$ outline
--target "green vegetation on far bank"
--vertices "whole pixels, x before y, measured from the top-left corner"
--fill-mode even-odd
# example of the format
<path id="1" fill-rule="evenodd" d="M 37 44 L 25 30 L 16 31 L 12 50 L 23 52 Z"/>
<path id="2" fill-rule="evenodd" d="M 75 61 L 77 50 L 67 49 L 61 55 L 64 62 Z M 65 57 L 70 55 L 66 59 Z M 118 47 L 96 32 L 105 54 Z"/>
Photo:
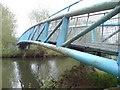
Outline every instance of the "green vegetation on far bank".
<path id="1" fill-rule="evenodd" d="M 53 51 L 39 46 L 32 45 L 31 44 L 30 49 L 21 50 L 17 48 L 19 47 L 16 46 L 17 40 L 16 36 L 15 38 L 16 33 L 17 32 L 15 32 L 17 28 L 16 29 L 17 24 L 16 26 L 16 21 L 17 21 L 15 17 L 15 14 L 12 13 L 7 6 L 6 6 L 1 3 L 0 4 L 1 10 L 2 18 L 1 16 L 2 20 L 1 18 L 2 22 L 0 28 L 2 30 L 0 30 L 2 33 L 1 35 L 2 39 L 0 41 L 0 45 L 2 45 L 1 49 L 2 48 L 1 52 L 2 50 L 2 56 L 0 56 L 0 57 L 5 58 L 15 58 L 19 57 L 19 58 L 23 57 L 21 58 L 30 57 L 45 57 L 49 56 L 49 57 L 51 56 L 60 55 L 62 54 L 59 54 Z M 49 15 L 49 14 L 48 10 L 44 9 L 41 9 L 37 11 L 37 9 L 34 9 L 29 15 L 29 16 L 31 23 L 36 24 L 34 23 L 39 22 L 44 19 L 48 17 Z"/>
<path id="2" fill-rule="evenodd" d="M 17 46 L 13 45 L 13 46 L 7 49 L 2 51 L 2 58 L 31 58 L 46 57 L 60 56 L 64 56 L 61 54 L 56 52 L 49 49 L 45 48 L 41 46 L 35 45 L 30 45 L 29 49 L 20 50 Z"/>

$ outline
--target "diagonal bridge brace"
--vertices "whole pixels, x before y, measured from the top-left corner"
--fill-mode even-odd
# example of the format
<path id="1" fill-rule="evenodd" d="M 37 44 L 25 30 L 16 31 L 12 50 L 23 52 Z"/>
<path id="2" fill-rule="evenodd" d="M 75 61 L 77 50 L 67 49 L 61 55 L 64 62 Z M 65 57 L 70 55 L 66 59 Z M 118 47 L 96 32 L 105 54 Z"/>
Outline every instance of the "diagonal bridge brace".
<path id="1" fill-rule="evenodd" d="M 118 61 L 97 56 L 83 52 L 67 48 L 60 46 L 66 46 L 68 45 L 80 37 L 95 29 L 93 28 L 95 28 L 99 26 L 103 23 L 111 18 L 120 12 L 120 6 L 115 7 L 117 6 L 116 5 L 120 4 L 120 2 L 107 2 L 105 3 L 101 3 L 94 5 L 93 5 L 89 7 L 81 8 L 77 10 L 68 12 L 64 14 L 55 16 L 43 21 L 32 27 L 24 33 L 23 34 L 18 41 L 17 45 L 25 46 L 23 45 L 28 44 L 35 44 L 40 45 L 58 52 L 67 56 L 69 56 L 79 61 L 89 65 L 97 68 L 106 72 L 114 75 L 119 78 L 120 78 L 120 48 L 119 51 Z M 111 10 L 109 9 L 114 9 L 111 11 L 96 22 L 85 29 L 82 33 L 77 33 L 79 34 L 75 36 L 67 41 L 66 42 L 67 31 L 69 24 L 69 18 L 73 16 L 81 15 L 90 13 L 99 12 L 97 11 Z M 62 31 L 60 33 L 59 31 L 60 36 L 58 40 L 58 42 L 61 41 L 63 42 L 58 45 L 55 45 L 47 43 L 46 43 L 52 35 L 57 29 L 57 28 L 61 26 L 60 30 Z M 60 20 L 58 19 L 63 19 L 64 21 L 59 22 L 52 32 L 48 35 L 49 24 L 51 21 Z M 40 32 L 36 35 L 35 27 L 41 24 L 43 24 L 43 28 L 42 26 L 38 31 Z M 30 36 L 30 39 L 28 39 L 27 33 Z M 30 32 L 29 34 L 29 31 L 32 31 L 32 33 Z M 64 34 L 64 39 L 63 36 L 63 32 Z M 42 36 L 46 35 L 45 36 L 45 37 Z M 32 36 L 33 39 L 31 39 Z M 65 29 L 64 27 L 65 25 Z M 65 34 L 64 32 L 65 30 Z M 41 40 L 42 38 L 42 42 Z M 35 30 L 32 30 L 33 29 Z"/>
<path id="2" fill-rule="evenodd" d="M 61 25 L 63 20 L 61 20 L 51 33 L 47 36 L 47 38 L 43 41 L 44 43 L 48 41 L 49 39 L 53 34 L 60 26 Z"/>
<path id="3" fill-rule="evenodd" d="M 67 46 L 82 36 L 86 35 L 87 33 L 91 31 L 98 26 L 111 18 L 119 13 L 120 13 L 120 5 L 118 6 L 117 6 L 110 12 L 97 21 L 93 24 L 87 28 L 82 32 L 81 32 L 72 38 L 67 41 L 60 46 L 64 46 L 63 47 Z"/>
<path id="4" fill-rule="evenodd" d="M 120 27 L 118 30 L 114 32 L 102 41 L 103 42 L 107 40 L 113 36 L 117 33 L 120 32 Z"/>

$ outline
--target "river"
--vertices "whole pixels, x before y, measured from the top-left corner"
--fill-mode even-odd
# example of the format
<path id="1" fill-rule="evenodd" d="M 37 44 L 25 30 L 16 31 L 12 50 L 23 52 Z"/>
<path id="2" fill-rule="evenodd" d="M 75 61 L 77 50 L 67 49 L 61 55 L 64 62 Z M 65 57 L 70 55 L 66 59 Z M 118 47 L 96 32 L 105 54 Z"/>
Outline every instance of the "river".
<path id="1" fill-rule="evenodd" d="M 61 74 L 63 74 L 65 70 L 69 69 L 76 65 L 78 65 L 81 63 L 71 58 L 65 57 L 56 57 L 54 58 L 37 58 L 37 59 L 35 58 L 31 59 L 33 58 L 25 59 L 3 59 L 2 62 L 2 87 L 5 88 L 22 88 L 20 87 L 29 88 L 39 88 L 41 80 L 43 82 L 48 80 L 52 78 L 55 78 L 53 79 L 58 80 L 60 78 Z"/>

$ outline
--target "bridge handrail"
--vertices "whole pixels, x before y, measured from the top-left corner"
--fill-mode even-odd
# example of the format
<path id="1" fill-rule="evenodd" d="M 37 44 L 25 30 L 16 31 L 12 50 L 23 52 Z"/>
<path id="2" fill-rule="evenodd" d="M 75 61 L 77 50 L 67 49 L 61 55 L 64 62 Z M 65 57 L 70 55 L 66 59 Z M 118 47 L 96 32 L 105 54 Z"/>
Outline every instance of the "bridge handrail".
<path id="1" fill-rule="evenodd" d="M 68 9 L 69 12 L 70 7 L 80 2 L 81 1 L 83 0 L 78 0 L 80 1 L 75 2 L 64 8 L 51 15 L 50 14 L 49 18 L 61 12 L 66 9 Z"/>
<path id="2" fill-rule="evenodd" d="M 100 45 L 92 45 L 92 43 L 95 44 L 97 41 L 96 34 L 98 34 L 94 31 L 98 30 L 101 31 L 98 36 L 98 40 L 99 42 L 103 42 L 103 40 L 111 38 L 113 35 L 117 35 L 116 36 L 116 39 L 112 39 L 114 40 L 113 44 L 115 43 L 120 44 L 118 41 L 117 37 L 120 36 L 120 35 L 117 34 L 119 31 L 118 26 L 119 28 L 120 23 L 116 23 L 117 21 L 118 20 L 114 20 L 115 23 L 110 23 L 114 21 L 109 19 L 112 19 L 110 18 L 117 19 L 117 17 L 116 17 L 120 12 L 120 1 L 115 2 L 112 0 L 110 1 L 104 2 L 96 4 L 89 6 L 79 8 L 78 10 L 70 11 L 60 15 L 56 15 L 55 17 L 51 17 L 35 25 L 30 28 L 25 32 L 22 35 L 18 41 L 19 48 L 24 49 L 28 47 L 30 43 L 31 44 L 37 44 L 48 48 L 58 52 L 65 55 L 69 56 L 79 61 L 87 64 L 91 66 L 95 67 L 108 73 L 110 73 L 120 78 L 119 72 L 118 68 L 120 68 L 120 62 L 119 64 L 120 58 L 120 50 L 118 50 L 118 46 L 114 46 L 114 47 L 106 45 L 105 47 L 104 45 L 105 43 Z M 68 28 L 70 28 L 69 20 L 71 22 L 72 22 L 72 18 L 74 15 L 76 18 L 76 23 L 78 20 L 78 17 L 75 16 L 81 15 L 84 16 L 87 14 L 88 16 L 86 21 L 87 23 L 86 24 L 87 28 L 83 28 L 83 30 L 81 31 L 76 32 L 72 32 L 74 30 L 68 31 Z M 118 55 L 118 59 L 117 61 L 110 59 L 104 58 L 94 55 L 81 52 L 81 48 L 83 48 L 82 51 L 87 50 L 85 51 L 89 50 L 98 54 L 99 56 L 99 52 L 102 53 Z M 90 23 L 87 21 L 91 20 L 89 18 L 90 13 L 95 14 L 95 12 L 103 11 L 105 10 L 109 10 L 109 12 L 107 14 L 101 15 L 99 15 L 103 18 L 94 18 Z M 86 40 L 84 42 L 80 42 L 82 37 L 83 40 L 84 38 L 83 36 L 90 38 L 87 41 L 90 41 L 91 45 L 90 44 L 86 45 L 85 44 L 90 42 L 86 42 Z M 107 30 L 111 31 L 112 29 L 112 33 L 108 34 L 107 33 L 109 32 L 105 32 L 106 37 L 102 37 L 104 36 L 103 31 L 104 33 L 104 28 L 103 26 L 107 26 Z M 54 24 L 52 21 L 56 21 L 57 20 L 62 20 L 58 23 L 59 22 L 55 22 L 55 25 Z M 53 31 L 49 33 L 48 32 L 49 29 L 53 29 Z M 92 36 L 87 36 L 87 35 L 90 31 L 91 32 L 90 35 Z M 75 27 L 81 27 L 82 25 L 81 26 L 77 26 L 77 23 L 75 25 Z M 73 35 L 69 36 L 71 32 Z M 93 23 L 92 22 L 92 21 L 97 21 Z M 111 29 L 108 28 L 109 25 Z M 52 34 L 54 36 L 51 38 Z M 56 26 L 54 27 L 49 27 L 52 26 Z M 99 29 L 96 27 L 100 27 Z M 76 40 L 78 40 L 77 43 L 76 42 Z M 110 9 L 111 9 L 113 10 L 110 11 Z M 77 45 L 81 45 L 82 46 L 79 46 Z M 52 24 L 51 26 L 51 22 L 52 22 Z M 115 28 L 113 27 L 114 25 L 115 27 Z M 59 31 L 56 30 L 60 29 L 59 30 Z M 75 46 L 76 43 L 77 46 L 76 46 Z M 84 48 L 83 46 L 84 44 Z M 95 46 L 95 50 L 94 48 Z"/>
<path id="3" fill-rule="evenodd" d="M 49 18 L 45 20 L 38 24 L 42 24 L 43 23 L 52 21 L 61 19 L 65 16 L 66 17 L 70 17 L 80 15 L 91 13 L 97 12 L 101 11 L 108 10 L 115 8 L 119 3 L 120 1 L 118 2 L 106 2 L 100 3 L 93 5 L 85 7 L 80 8 L 80 9 L 68 12 L 67 12 L 64 14 L 59 15 L 52 18 Z"/>
<path id="4" fill-rule="evenodd" d="M 111 1 L 107 2 L 97 3 L 97 4 L 86 7 L 81 8 L 77 10 L 68 12 L 64 14 L 49 18 L 31 27 L 23 33 L 19 39 L 29 30 L 36 26 L 41 25 L 39 24 L 44 24 L 45 22 L 49 22 L 61 19 L 64 17 L 70 17 L 80 15 L 91 13 L 97 12 L 100 11 L 109 10 L 115 8 L 118 4 L 119 6 L 120 1 L 112 2 L 114 1 Z"/>

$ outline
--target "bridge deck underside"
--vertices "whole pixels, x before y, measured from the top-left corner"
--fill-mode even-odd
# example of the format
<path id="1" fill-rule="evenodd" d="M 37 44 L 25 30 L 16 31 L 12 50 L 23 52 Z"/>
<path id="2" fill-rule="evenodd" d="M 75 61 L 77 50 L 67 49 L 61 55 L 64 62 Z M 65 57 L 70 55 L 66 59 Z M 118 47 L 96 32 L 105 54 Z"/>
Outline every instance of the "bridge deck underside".
<path id="1" fill-rule="evenodd" d="M 118 46 L 116 45 L 108 45 L 104 44 L 90 43 L 83 43 L 79 44 L 79 47 L 83 48 L 87 50 L 101 52 L 115 55 L 119 54 L 118 53 Z"/>
<path id="2" fill-rule="evenodd" d="M 90 52 L 97 52 L 100 53 L 98 52 L 112 55 L 118 55 L 118 45 L 102 44 L 100 43 L 101 44 L 97 43 L 80 43 L 78 44 L 71 44 L 68 46 L 66 47 L 76 50 L 80 51 L 84 51 L 87 52 L 85 51 Z M 56 45 L 56 42 L 48 41 L 48 43 Z"/>

